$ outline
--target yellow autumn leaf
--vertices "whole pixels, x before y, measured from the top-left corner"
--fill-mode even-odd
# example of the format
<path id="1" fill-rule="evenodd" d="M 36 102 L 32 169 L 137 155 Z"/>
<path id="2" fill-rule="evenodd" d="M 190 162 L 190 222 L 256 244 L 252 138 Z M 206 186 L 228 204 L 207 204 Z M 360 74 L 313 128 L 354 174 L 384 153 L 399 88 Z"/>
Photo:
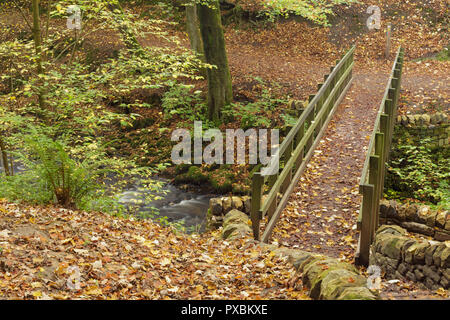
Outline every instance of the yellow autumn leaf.
<path id="1" fill-rule="evenodd" d="M 103 293 L 101 289 L 97 287 L 90 287 L 89 289 L 85 291 L 85 294 L 90 295 L 102 295 Z"/>
<path id="2" fill-rule="evenodd" d="M 160 265 L 163 267 L 167 265 L 170 265 L 171 263 L 171 262 L 168 258 L 164 258 L 160 261 Z"/>
<path id="3" fill-rule="evenodd" d="M 72 238 L 68 238 L 64 240 L 60 243 L 62 244 L 65 244 L 72 241 Z"/>

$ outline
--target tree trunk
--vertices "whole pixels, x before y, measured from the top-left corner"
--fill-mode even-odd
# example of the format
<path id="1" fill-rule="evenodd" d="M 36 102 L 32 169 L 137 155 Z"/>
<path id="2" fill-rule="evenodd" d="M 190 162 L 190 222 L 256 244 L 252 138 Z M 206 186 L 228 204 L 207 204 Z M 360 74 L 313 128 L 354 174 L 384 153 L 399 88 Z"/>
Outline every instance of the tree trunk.
<path id="1" fill-rule="evenodd" d="M 6 176 L 10 176 L 11 174 L 9 167 L 8 158 L 6 150 L 1 136 L 0 138 L 0 152 L 2 157 L 2 161 L 4 169 L 5 174 Z"/>
<path id="2" fill-rule="evenodd" d="M 203 45 L 200 31 L 199 27 L 199 23 L 197 13 L 197 9 L 195 4 L 191 5 L 186 5 L 186 29 L 189 37 L 191 49 L 195 52 L 200 55 L 204 55 Z"/>
<path id="3" fill-rule="evenodd" d="M 40 75 L 44 73 L 42 63 L 42 41 L 41 36 L 40 21 L 39 4 L 40 0 L 33 0 L 32 3 L 33 25 L 33 35 L 35 47 L 35 52 L 37 57 L 36 61 L 36 65 L 37 73 Z M 41 87 L 38 93 L 39 106 L 42 111 L 45 107 L 45 90 Z"/>
<path id="4" fill-rule="evenodd" d="M 206 63 L 217 66 L 211 69 L 208 69 L 207 73 L 208 87 L 208 95 L 209 119 L 214 121 L 219 120 L 222 107 L 232 102 L 232 87 L 231 78 L 226 51 L 225 42 L 218 0 L 213 0 L 209 6 L 203 5 L 198 5 L 198 14 L 205 58 Z"/>

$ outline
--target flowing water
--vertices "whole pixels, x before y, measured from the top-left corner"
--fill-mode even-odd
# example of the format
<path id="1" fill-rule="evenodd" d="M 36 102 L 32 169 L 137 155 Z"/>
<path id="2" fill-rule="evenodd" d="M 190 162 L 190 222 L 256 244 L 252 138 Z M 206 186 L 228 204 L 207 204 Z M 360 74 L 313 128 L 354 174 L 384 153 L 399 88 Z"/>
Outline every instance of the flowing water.
<path id="1" fill-rule="evenodd" d="M 162 179 L 158 178 L 159 181 L 165 182 L 164 188 L 165 192 L 156 192 L 152 190 L 146 189 L 136 185 L 119 195 L 119 202 L 124 205 L 135 206 L 138 208 L 137 213 L 145 217 L 146 214 L 151 215 L 155 208 L 159 210 L 159 216 L 165 216 L 169 222 L 182 222 L 184 226 L 191 230 L 194 229 L 200 232 L 204 230 L 206 220 L 206 216 L 209 206 L 209 201 L 213 195 L 204 195 L 182 190 Z M 152 197 L 156 196 L 162 198 L 157 200 L 146 200 L 149 196 Z"/>
<path id="2" fill-rule="evenodd" d="M 163 183 L 163 188 L 164 192 L 160 192 L 149 189 L 145 189 L 141 185 L 137 184 L 127 189 L 119 195 L 119 202 L 126 207 L 132 207 L 136 209 L 137 216 L 142 217 L 167 217 L 167 221 L 183 223 L 187 230 L 200 232 L 204 231 L 206 220 L 206 214 L 209 207 L 209 200 L 214 196 L 185 191 L 171 184 L 168 180 L 160 178 L 154 178 Z M 24 166 L 14 161 L 14 172 L 19 173 L 27 169 Z M 160 213 L 154 216 L 155 209 Z M 0 172 L 4 172 L 1 164 Z M 161 198 L 154 201 L 155 197 Z"/>

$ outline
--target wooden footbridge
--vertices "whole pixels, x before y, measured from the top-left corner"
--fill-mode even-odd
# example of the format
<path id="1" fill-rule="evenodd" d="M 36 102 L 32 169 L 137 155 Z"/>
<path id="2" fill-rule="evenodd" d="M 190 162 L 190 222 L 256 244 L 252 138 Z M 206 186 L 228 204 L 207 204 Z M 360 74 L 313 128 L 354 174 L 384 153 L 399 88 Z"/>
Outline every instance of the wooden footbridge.
<path id="1" fill-rule="evenodd" d="M 279 148 L 279 168 L 273 175 L 263 176 L 261 171 L 254 172 L 252 178 L 251 218 L 254 238 L 267 243 L 271 238 L 273 230 L 280 218 L 293 190 L 297 186 L 304 171 L 336 110 L 352 84 L 353 78 L 354 57 L 355 47 L 353 46 L 331 69 L 329 74 L 324 76 L 324 82 L 318 85 L 318 92 L 310 97 L 308 106 L 303 110 L 297 121 L 282 142 Z M 395 61 L 375 123 L 360 181 L 360 192 L 363 196 L 357 224 L 360 232 L 359 241 L 355 262 L 359 264 L 367 265 L 370 245 L 373 239 L 375 231 L 378 225 L 378 209 L 383 190 L 385 163 L 389 154 L 400 88 L 403 62 L 403 49 L 399 48 Z"/>

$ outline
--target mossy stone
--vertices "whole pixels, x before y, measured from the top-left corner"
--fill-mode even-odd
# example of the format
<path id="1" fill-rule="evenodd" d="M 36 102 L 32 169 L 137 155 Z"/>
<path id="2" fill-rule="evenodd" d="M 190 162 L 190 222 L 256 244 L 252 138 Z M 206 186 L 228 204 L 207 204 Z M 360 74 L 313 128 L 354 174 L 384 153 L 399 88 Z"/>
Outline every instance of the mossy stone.
<path id="1" fill-rule="evenodd" d="M 371 292 L 368 288 L 364 287 L 347 287 L 337 299 L 338 300 L 378 300 L 379 298 L 378 296 Z"/>
<path id="2" fill-rule="evenodd" d="M 365 278 L 360 275 L 350 271 L 346 269 L 337 269 L 331 271 L 326 275 L 322 281 L 319 299 L 324 300 L 336 300 L 347 288 L 352 287 L 361 287 L 366 285 L 367 281 Z"/>

